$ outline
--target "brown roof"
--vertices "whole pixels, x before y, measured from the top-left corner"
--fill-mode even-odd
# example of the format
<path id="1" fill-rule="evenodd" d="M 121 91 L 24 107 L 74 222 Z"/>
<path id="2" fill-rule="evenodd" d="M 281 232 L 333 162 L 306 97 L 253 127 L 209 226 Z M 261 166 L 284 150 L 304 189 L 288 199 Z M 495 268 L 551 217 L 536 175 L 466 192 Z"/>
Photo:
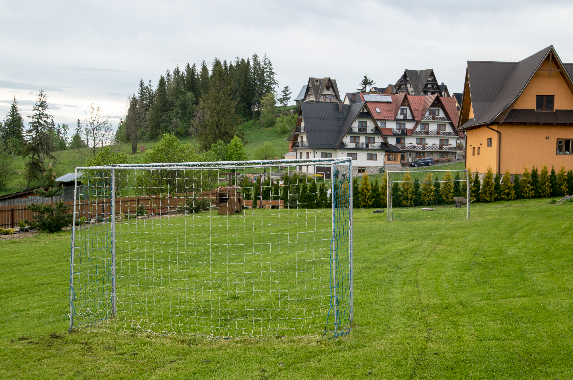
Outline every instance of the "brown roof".
<path id="1" fill-rule="evenodd" d="M 518 62 L 480 62 L 468 61 L 467 74 L 469 83 L 471 102 L 475 118 L 467 120 L 461 120 L 464 124 L 459 128 L 464 129 L 474 126 L 490 123 L 496 120 L 504 111 L 510 107 L 521 94 L 537 70 L 551 52 L 555 58 L 556 63 L 565 69 L 564 76 L 572 86 L 571 79 L 573 72 L 573 64 L 562 64 L 552 45 Z"/>
<path id="2" fill-rule="evenodd" d="M 457 109 L 456 101 L 455 97 L 441 97 L 439 98 L 443 105 L 445 111 L 453 124 L 455 128 L 457 128 L 459 119 L 459 113 Z"/>

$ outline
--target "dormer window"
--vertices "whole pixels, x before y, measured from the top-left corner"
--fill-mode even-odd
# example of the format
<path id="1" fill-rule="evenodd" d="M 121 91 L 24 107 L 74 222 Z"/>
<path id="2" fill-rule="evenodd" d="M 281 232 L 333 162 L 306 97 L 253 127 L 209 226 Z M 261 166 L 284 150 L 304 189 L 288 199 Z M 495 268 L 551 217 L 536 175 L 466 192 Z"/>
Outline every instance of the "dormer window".
<path id="1" fill-rule="evenodd" d="M 536 111 L 544 111 L 553 112 L 554 110 L 554 95 L 537 95 L 536 98 Z"/>
<path id="2" fill-rule="evenodd" d="M 428 112 L 429 116 L 439 116 L 440 114 L 439 109 L 429 109 Z"/>

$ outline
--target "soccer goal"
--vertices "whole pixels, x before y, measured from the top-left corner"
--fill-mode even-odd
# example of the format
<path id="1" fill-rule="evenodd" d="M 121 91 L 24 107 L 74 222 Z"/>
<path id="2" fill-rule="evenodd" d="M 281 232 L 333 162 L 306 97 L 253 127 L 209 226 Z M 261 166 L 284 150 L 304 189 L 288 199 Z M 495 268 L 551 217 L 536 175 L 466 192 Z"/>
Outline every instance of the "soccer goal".
<path id="1" fill-rule="evenodd" d="M 467 170 L 413 170 L 411 171 L 388 171 L 386 175 L 388 220 L 450 220 L 463 219 L 470 220 L 470 197 L 469 174 Z"/>
<path id="2" fill-rule="evenodd" d="M 70 329 L 107 330 L 162 334 L 190 334 L 208 337 L 271 336 L 338 336 L 350 332 L 353 315 L 352 174 L 350 159 L 330 159 L 126 165 L 76 168 L 76 177 L 71 244 L 70 293 Z M 316 173 L 321 170 L 329 173 L 329 180 Z"/>

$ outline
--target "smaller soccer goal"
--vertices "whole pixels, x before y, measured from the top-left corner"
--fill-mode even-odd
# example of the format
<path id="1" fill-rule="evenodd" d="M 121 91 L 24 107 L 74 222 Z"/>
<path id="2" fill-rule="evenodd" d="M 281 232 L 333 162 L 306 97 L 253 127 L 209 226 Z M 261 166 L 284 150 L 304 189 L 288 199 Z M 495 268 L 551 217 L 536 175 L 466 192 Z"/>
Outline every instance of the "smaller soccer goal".
<path id="1" fill-rule="evenodd" d="M 397 220 L 470 220 L 470 197 L 469 174 L 467 170 L 413 170 L 411 171 L 388 171 L 386 175 L 388 221 Z"/>
<path id="2" fill-rule="evenodd" d="M 170 334 L 189 334 L 210 337 L 267 336 L 339 336 L 350 331 L 353 311 L 352 290 L 352 181 L 351 159 L 332 159 L 120 165 L 76 168 L 70 275 L 70 329 L 113 330 L 139 333 Z M 318 168 L 326 169 L 331 178 L 315 174 Z"/>

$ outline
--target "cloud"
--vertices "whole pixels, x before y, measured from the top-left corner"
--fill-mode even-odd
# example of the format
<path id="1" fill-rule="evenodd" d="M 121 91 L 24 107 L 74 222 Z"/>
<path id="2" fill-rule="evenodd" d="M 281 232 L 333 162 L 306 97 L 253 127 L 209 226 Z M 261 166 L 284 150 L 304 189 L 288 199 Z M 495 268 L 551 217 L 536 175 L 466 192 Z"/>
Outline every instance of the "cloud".
<path id="1" fill-rule="evenodd" d="M 63 92 L 72 87 L 71 86 L 61 85 L 57 86 L 49 85 L 42 85 L 23 82 L 4 80 L 0 79 L 0 88 L 10 89 L 15 90 L 26 90 L 35 91 L 36 95 L 40 90 L 48 91 Z"/>

